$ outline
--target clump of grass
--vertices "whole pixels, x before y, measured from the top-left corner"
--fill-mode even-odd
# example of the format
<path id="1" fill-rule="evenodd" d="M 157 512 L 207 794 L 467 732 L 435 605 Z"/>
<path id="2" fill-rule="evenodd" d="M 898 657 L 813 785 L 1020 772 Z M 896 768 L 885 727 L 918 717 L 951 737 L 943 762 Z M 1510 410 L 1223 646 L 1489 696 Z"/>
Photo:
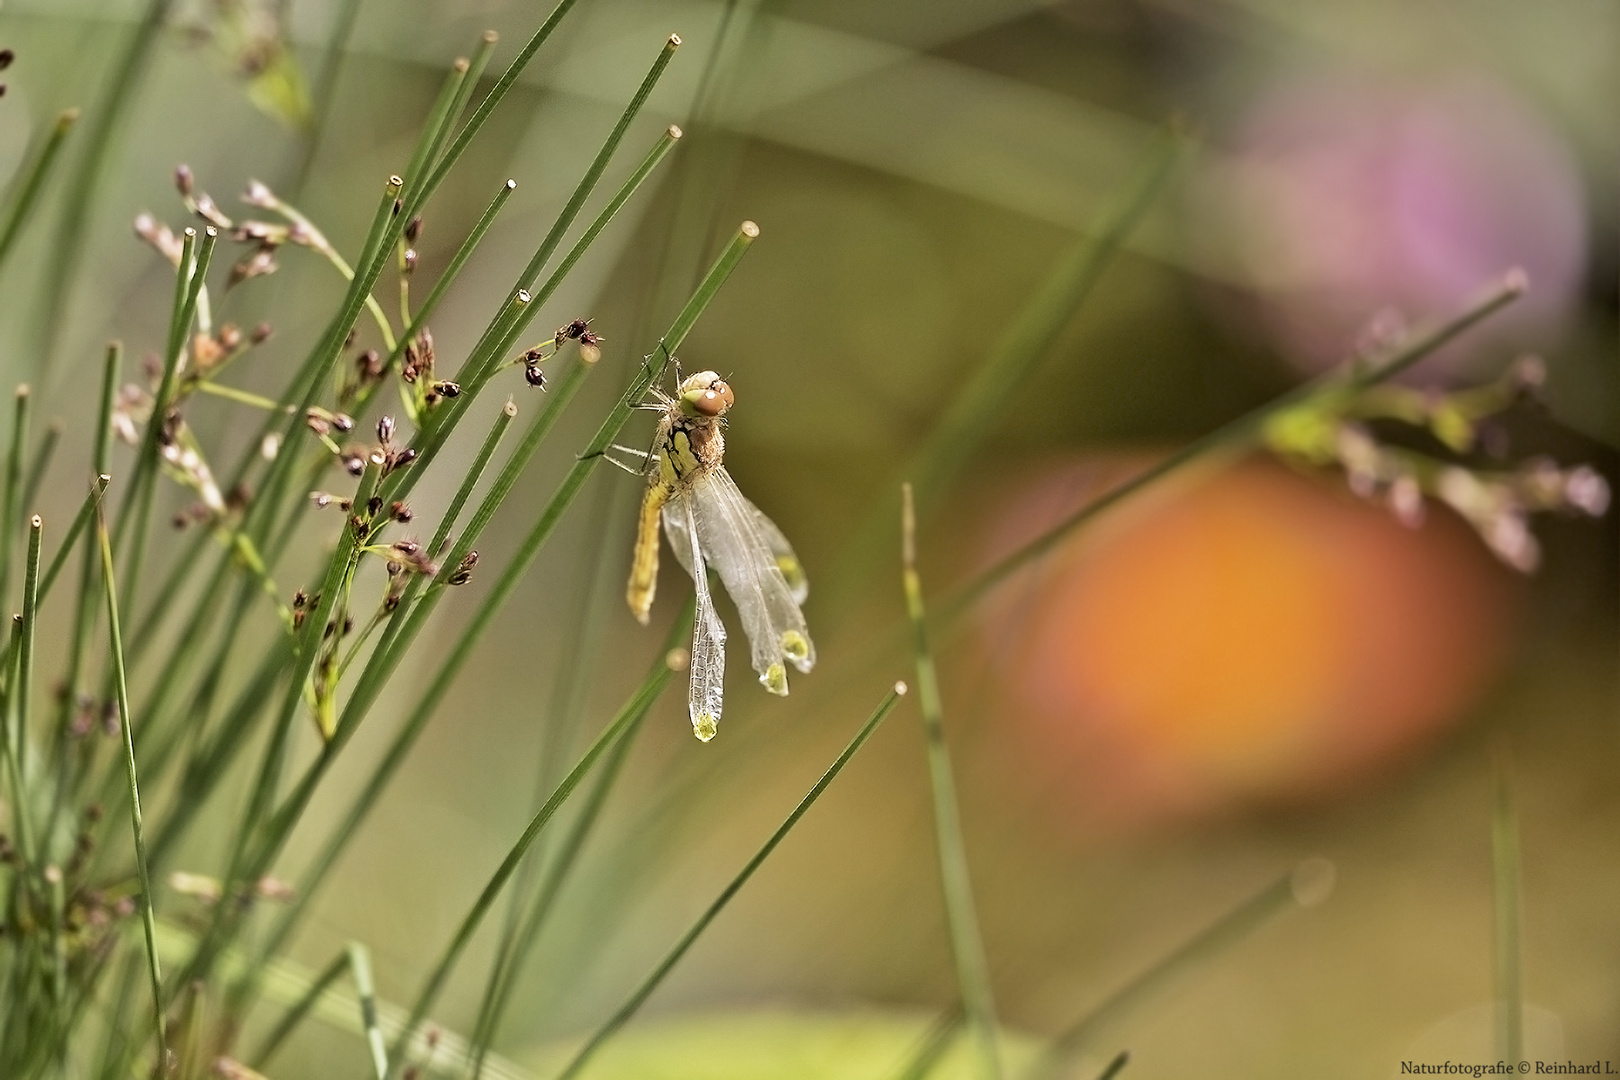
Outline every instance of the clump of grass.
<path id="1" fill-rule="evenodd" d="M 673 677 L 669 658 L 691 622 L 690 605 L 643 679 L 547 792 L 431 965 L 408 1008 L 378 999 L 366 942 L 353 941 L 320 972 L 301 972 L 284 954 L 315 896 L 605 454 L 760 233 L 750 221 L 736 229 L 661 337 L 632 345 L 642 357 L 585 447 L 558 452 L 569 468 L 505 565 L 490 568 L 477 546 L 594 371 L 605 340 L 579 312 L 531 346 L 530 328 L 596 241 L 678 145 L 681 129 L 667 128 L 580 229 L 581 216 L 681 43 L 669 36 L 544 236 L 453 373 L 442 367 L 429 322 L 516 188 L 502 183 L 426 294 L 413 304 L 417 238 L 434 196 L 575 2 L 562 0 L 475 107 L 471 103 L 496 40 L 486 34 L 448 70 L 404 169 L 383 179 L 365 239 L 348 259 L 296 205 L 327 118 L 357 3 L 340 4 L 312 104 L 299 179 L 286 197 L 254 182 L 242 200 L 268 217 L 231 217 L 183 167 L 175 185 L 195 224 L 178 232 L 144 215 L 136 229 L 176 271 L 164 349 L 148 384 L 121 388 L 123 349 L 106 350 L 90 457 L 94 478 L 81 508 L 47 560 L 47 525 L 32 509 L 61 437 L 54 429 L 30 446 L 30 393 L 18 391 L 0 495 L 0 599 L 12 601 L 17 542 L 24 539 L 18 610 L 1 669 L 6 836 L 0 838 L 0 1076 L 257 1075 L 308 1017 L 329 1015 L 347 976 L 340 1014 L 362 1040 L 374 1075 L 517 1073 L 492 1050 L 524 960 L 586 844 L 643 722 Z M 1002 1075 L 990 966 L 977 922 L 930 636 L 1101 511 L 1190 461 L 1268 440 L 1280 449 L 1310 421 L 1336 424 L 1371 400 L 1366 393 L 1523 291 L 1512 277 L 1476 306 L 1375 361 L 1311 384 L 1189 446 L 952 592 L 930 621 L 916 565 L 917 513 L 905 488 L 903 567 L 951 947 L 962 1005 L 943 1016 L 901 1074 L 926 1077 L 965 1028 L 981 1076 Z M 936 427 L 915 461 L 924 509 L 937 504 L 952 478 L 1073 315 L 1171 170 L 1179 136 L 1153 152 L 1093 238 L 1069 253 Z M 344 284 L 321 336 L 273 397 L 221 381 L 271 336 L 227 321 L 236 295 L 303 249 L 325 261 Z M 89 118 L 88 147 L 64 185 L 41 327 L 48 339 L 59 325 L 103 167 L 170 5 L 153 0 Z M 1057 1075 L 1116 1018 L 1285 909 L 1308 902 L 1300 871 L 1281 880 L 1186 944 L 1057 1037 L 1029 1076 Z M 571 1078 L 632 1018 L 883 723 L 906 689 L 896 683 L 807 794 L 562 1069 Z M 292 837 L 315 824 L 307 810 L 384 693 L 413 657 L 431 670 L 383 753 L 322 839 L 292 891 L 273 876 Z M 530 894 L 516 899 L 469 1038 L 430 1024 L 442 992 L 497 903 L 579 791 L 586 795 Z M 78 114 L 68 112 L 33 153 L 0 208 L 0 264 L 31 217 Z M 209 874 L 174 874 L 174 853 L 198 819 L 230 812 L 225 777 L 248 775 L 227 848 Z M 238 460 L 224 464 L 186 422 L 203 395 L 263 416 Z M 470 413 L 488 430 L 442 509 L 410 501 Z M 162 483 L 178 484 L 197 500 L 177 517 L 193 536 L 164 581 L 152 580 L 155 506 Z M 424 657 L 422 630 L 450 589 L 477 588 L 482 602 L 452 642 Z M 41 649 L 41 610 L 75 551 L 82 561 L 61 650 Z M 298 528 L 312 509 L 338 520 L 315 576 L 295 585 Z M 500 381 L 548 389 L 514 448 L 500 458 L 521 408 L 511 399 L 490 410 L 483 395 Z M 250 1055 L 241 1048 L 242 1029 L 265 1001 L 284 1010 Z M 60 700 L 46 703 L 34 688 L 42 655 L 63 657 Z M 1503 998 L 1516 997 L 1516 924 L 1502 920 Z M 1498 810 L 1499 896 L 1510 882 L 1507 810 Z M 399 528 L 438 509 L 430 540 L 419 542 Z M 166 875 L 184 900 L 162 911 L 153 885 Z M 214 264 L 220 245 L 243 244 L 222 282 Z M 369 561 L 387 568 L 380 590 L 360 570 Z M 127 464 L 115 461 L 114 433 L 134 445 Z M 1116 1076 L 1129 1059 L 1119 1053 L 1102 1074 Z M 392 284 L 398 311 L 377 299 Z"/>

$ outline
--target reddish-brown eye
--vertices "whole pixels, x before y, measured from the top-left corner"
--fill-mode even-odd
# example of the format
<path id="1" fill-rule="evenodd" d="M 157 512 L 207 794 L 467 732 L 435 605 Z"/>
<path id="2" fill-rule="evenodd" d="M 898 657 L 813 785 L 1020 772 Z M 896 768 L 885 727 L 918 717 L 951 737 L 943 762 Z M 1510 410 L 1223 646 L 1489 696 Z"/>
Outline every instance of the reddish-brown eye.
<path id="1" fill-rule="evenodd" d="M 692 399 L 692 408 L 701 415 L 715 417 L 722 415 L 734 402 L 734 396 L 728 384 L 721 380 L 716 380 L 709 388 Z"/>

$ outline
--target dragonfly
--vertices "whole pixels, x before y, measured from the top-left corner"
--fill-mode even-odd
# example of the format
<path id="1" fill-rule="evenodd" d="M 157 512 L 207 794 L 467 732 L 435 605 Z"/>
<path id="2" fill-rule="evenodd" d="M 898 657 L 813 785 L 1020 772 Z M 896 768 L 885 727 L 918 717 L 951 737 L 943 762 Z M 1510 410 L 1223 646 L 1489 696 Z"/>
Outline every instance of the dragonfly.
<path id="1" fill-rule="evenodd" d="M 714 607 L 706 570 L 713 566 L 738 610 L 750 645 L 752 667 L 768 692 L 788 694 L 787 663 L 806 674 L 814 665 L 815 653 L 801 609 L 809 584 L 791 546 L 778 527 L 740 492 L 724 466 L 724 418 L 735 401 L 732 387 L 714 371 L 702 371 L 679 381 L 675 397 L 655 388 L 647 407 L 659 412 L 657 431 L 644 468 L 648 483 L 642 504 L 626 597 L 633 615 L 645 626 L 653 603 L 660 552 L 660 523 L 677 560 L 694 580 L 697 602 L 689 671 L 689 712 L 695 736 L 706 743 L 716 735 L 722 711 L 726 631 Z"/>

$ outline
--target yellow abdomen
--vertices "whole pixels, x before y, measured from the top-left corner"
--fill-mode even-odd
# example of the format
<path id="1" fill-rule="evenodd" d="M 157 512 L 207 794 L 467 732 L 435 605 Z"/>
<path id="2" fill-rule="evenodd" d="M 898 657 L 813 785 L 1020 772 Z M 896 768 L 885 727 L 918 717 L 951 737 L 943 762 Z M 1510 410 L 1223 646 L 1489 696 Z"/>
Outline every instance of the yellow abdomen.
<path id="1" fill-rule="evenodd" d="M 659 560 L 659 532 L 661 511 L 674 490 L 666 483 L 655 482 L 649 485 L 642 504 L 626 597 L 630 609 L 639 622 L 646 626 L 654 598 Z"/>

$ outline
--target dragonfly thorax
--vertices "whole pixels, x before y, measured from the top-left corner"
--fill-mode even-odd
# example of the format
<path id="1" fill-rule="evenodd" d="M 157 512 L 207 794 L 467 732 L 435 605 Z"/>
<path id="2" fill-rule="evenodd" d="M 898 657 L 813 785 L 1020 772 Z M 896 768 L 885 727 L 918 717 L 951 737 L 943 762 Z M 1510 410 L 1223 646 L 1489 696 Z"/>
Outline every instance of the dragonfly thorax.
<path id="1" fill-rule="evenodd" d="M 721 464 L 724 454 L 724 437 L 717 419 L 702 418 L 694 420 L 678 415 L 673 410 L 661 428 L 656 448 L 657 480 L 677 490 L 689 484 Z"/>

